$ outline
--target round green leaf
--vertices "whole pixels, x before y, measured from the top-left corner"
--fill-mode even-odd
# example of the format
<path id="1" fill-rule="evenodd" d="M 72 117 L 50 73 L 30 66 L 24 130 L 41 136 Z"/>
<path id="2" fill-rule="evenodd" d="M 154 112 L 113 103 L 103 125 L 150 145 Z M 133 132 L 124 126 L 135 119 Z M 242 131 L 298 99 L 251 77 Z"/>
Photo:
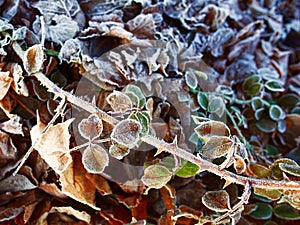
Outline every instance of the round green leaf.
<path id="1" fill-rule="evenodd" d="M 281 92 L 285 90 L 280 81 L 274 80 L 270 80 L 265 83 L 265 87 L 269 90 L 275 92 Z"/>
<path id="2" fill-rule="evenodd" d="M 200 168 L 200 167 L 188 161 L 184 161 L 183 165 L 175 172 L 175 175 L 180 176 L 178 177 L 186 178 L 194 176 L 197 174 Z"/>
<path id="3" fill-rule="evenodd" d="M 287 109 L 291 109 L 298 105 L 300 102 L 300 97 L 298 95 L 294 94 L 286 94 L 282 96 L 278 99 L 277 104 Z"/>
<path id="4" fill-rule="evenodd" d="M 144 184 L 150 188 L 160 189 L 161 188 L 166 185 L 171 178 L 172 178 L 172 174 L 166 167 L 159 165 L 151 165 L 145 169 L 143 177 L 141 179 Z"/>
<path id="5" fill-rule="evenodd" d="M 209 99 L 208 107 L 207 110 L 211 113 L 217 113 L 220 109 L 224 103 L 223 99 L 220 97 L 214 97 L 216 96 L 212 97 L 213 98 Z"/>
<path id="6" fill-rule="evenodd" d="M 262 131 L 266 133 L 271 133 L 275 131 L 277 126 L 276 122 L 266 119 L 261 119 L 263 120 L 258 121 L 256 124 L 257 127 Z"/>
<path id="7" fill-rule="evenodd" d="M 272 105 L 269 109 L 269 114 L 270 118 L 276 121 L 284 119 L 286 115 L 285 113 L 280 106 L 276 105 Z"/>
<path id="8" fill-rule="evenodd" d="M 139 105 L 138 103 L 139 108 L 143 108 L 144 107 L 146 103 L 146 99 L 145 96 L 142 91 L 139 87 L 135 85 L 130 84 L 126 86 L 125 91 L 126 92 L 132 92 L 137 96 L 139 100 Z"/>
<path id="9" fill-rule="evenodd" d="M 192 89 L 196 89 L 196 88 L 198 84 L 197 78 L 193 72 L 191 71 L 187 71 L 185 74 L 185 79 L 186 83 L 188 86 L 189 87 Z"/>
<path id="10" fill-rule="evenodd" d="M 206 94 L 201 92 L 199 92 L 197 96 L 197 100 L 200 106 L 205 110 L 207 110 L 208 104 L 208 99 Z"/>
<path id="11" fill-rule="evenodd" d="M 296 220 L 300 219 L 300 214 L 295 211 L 294 208 L 289 205 L 285 204 L 281 204 L 283 205 L 279 205 L 273 208 L 275 209 L 273 210 L 276 217 L 287 220 Z"/>
<path id="12" fill-rule="evenodd" d="M 250 216 L 251 217 L 255 219 L 260 219 L 264 220 L 269 219 L 272 217 L 272 206 L 266 203 L 255 203 L 254 205 L 258 206 L 257 207 L 254 211 L 249 214 Z"/>

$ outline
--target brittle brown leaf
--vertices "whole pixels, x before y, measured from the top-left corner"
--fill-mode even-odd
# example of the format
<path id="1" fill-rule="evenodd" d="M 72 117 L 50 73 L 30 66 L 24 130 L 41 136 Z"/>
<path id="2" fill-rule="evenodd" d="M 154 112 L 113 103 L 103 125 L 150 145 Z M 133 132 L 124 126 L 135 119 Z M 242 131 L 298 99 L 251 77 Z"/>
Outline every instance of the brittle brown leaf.
<path id="1" fill-rule="evenodd" d="M 30 180 L 25 176 L 20 174 L 16 174 L 15 176 L 10 176 L 0 182 L 0 192 L 14 192 L 19 191 L 28 190 L 36 188 L 36 186 L 32 184 Z"/>
<path id="2" fill-rule="evenodd" d="M 142 178 L 142 182 L 146 185 L 151 188 L 159 189 L 166 185 L 168 181 L 172 178 L 172 174 L 166 167 L 159 165 L 151 165 L 145 169 L 144 174 Z"/>
<path id="3" fill-rule="evenodd" d="M 202 203 L 208 208 L 214 211 L 219 212 L 226 212 L 231 209 L 230 204 L 230 198 L 228 193 L 224 190 L 221 190 L 217 191 L 210 191 L 206 192 L 202 198 Z"/>
<path id="4" fill-rule="evenodd" d="M 23 61 L 23 65 L 27 73 L 30 74 L 37 72 L 41 70 L 43 64 L 44 58 L 43 46 L 40 44 L 36 44 L 27 49 L 24 54 Z"/>
<path id="5" fill-rule="evenodd" d="M 207 121 L 199 123 L 199 125 L 194 129 L 198 136 L 204 140 L 208 140 L 209 137 L 214 136 L 228 136 L 230 135 L 230 131 L 228 127 L 225 123 L 218 121 L 214 121 L 210 120 L 212 121 Z"/>
<path id="6" fill-rule="evenodd" d="M 30 133 L 31 135 L 32 143 L 38 142 L 36 143 L 35 148 L 39 153 L 40 155 L 46 162 L 55 172 L 60 173 L 68 167 L 72 160 L 69 150 L 69 145 L 70 141 L 69 140 L 71 135 L 69 133 L 68 128 L 74 119 L 70 119 L 64 122 L 54 125 L 50 125 L 48 129 L 41 135 L 41 128 L 39 124 L 35 125 L 32 129 Z"/>
<path id="7" fill-rule="evenodd" d="M 107 96 L 106 100 L 111 106 L 115 112 L 124 112 L 131 109 L 132 108 L 132 104 L 131 100 L 127 95 L 123 93 L 118 91 L 114 91 L 114 92 Z"/>

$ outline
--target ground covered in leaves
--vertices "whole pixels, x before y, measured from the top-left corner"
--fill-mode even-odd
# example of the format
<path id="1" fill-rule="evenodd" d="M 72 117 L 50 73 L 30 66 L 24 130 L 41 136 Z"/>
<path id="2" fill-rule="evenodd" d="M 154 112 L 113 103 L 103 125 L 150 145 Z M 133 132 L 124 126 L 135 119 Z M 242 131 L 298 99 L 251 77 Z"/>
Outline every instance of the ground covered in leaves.
<path id="1" fill-rule="evenodd" d="M 131 118 L 130 129 L 141 129 L 135 119 L 146 125 L 141 128 L 144 133 L 152 133 L 165 141 L 189 150 L 206 158 L 215 159 L 214 163 L 221 164 L 224 159 L 221 153 L 213 158 L 209 149 L 202 149 L 204 143 L 195 136 L 193 117 L 220 120 L 227 124 L 232 134 L 237 135 L 246 146 L 251 160 L 237 172 L 250 177 L 284 180 L 299 180 L 300 143 L 300 4 L 297 0 L 215 1 L 158 1 L 50 0 L 23 0 L 13 1 L 7 0 L 0 3 L 0 224 L 176 224 L 201 224 L 211 215 L 216 216 L 202 197 L 209 191 L 220 190 L 224 185 L 224 180 L 205 171 L 200 173 L 191 165 L 168 177 L 168 185 L 146 190 L 147 179 L 140 180 L 144 167 L 157 163 L 165 166 L 181 160 L 163 152 L 157 156 L 156 149 L 141 144 L 143 151 L 128 151 L 141 143 L 132 136 L 122 140 L 126 148 L 115 145 L 126 126 L 116 131 L 107 123 L 97 119 L 70 103 L 62 108 L 63 116 L 51 121 L 60 102 L 52 92 L 47 90 L 33 74 L 40 71 L 61 88 L 78 96 L 105 111 L 115 118 Z M 251 196 L 237 223 L 264 225 L 298 224 L 300 220 L 300 210 L 299 195 L 288 193 L 262 194 L 256 190 Z M 229 205 L 235 204 L 243 191 L 242 186 L 231 184 L 225 188 L 230 197 Z M 102 145 L 90 145 L 86 151 L 76 147 L 89 140 L 99 138 L 110 140 Z M 17 174 L 12 175 L 28 150 L 39 137 L 39 142 Z M 133 171 L 116 163 L 120 161 L 124 164 L 134 165 L 137 169 Z M 38 133 L 50 123 L 46 137 Z M 52 151 L 52 149 L 71 148 L 72 152 Z M 138 108 L 147 108 L 148 114 L 139 113 Z M 94 154 L 103 161 L 93 164 Z M 280 198 L 283 204 L 273 203 Z M 289 199 L 288 194 L 298 197 Z M 282 161 L 277 160 L 284 157 L 289 158 Z M 291 170 L 287 164 L 295 166 Z"/>

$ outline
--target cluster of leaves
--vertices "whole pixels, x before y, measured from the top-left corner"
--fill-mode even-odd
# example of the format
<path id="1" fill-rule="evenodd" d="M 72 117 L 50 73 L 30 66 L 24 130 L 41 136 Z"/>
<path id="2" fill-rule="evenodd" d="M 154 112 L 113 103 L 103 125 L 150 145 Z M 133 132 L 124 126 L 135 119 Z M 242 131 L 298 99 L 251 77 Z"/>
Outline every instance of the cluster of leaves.
<path id="1" fill-rule="evenodd" d="M 20 0 L 16 1 L 0 1 L 0 220 L 4 224 L 182 224 L 253 224 L 277 225 L 300 219 L 299 189 L 288 189 L 289 185 L 299 185 L 300 168 L 299 163 L 300 86 L 299 70 L 299 12 L 299 5 L 294 1 L 254 1 L 233 3 L 226 1 L 118 1 L 44 0 L 34 1 Z M 84 100 L 90 101 L 89 105 L 102 109 L 106 116 L 111 116 L 115 124 L 110 124 L 96 111 L 86 115 L 82 113 L 80 121 L 75 121 L 72 114 L 81 106 L 73 102 L 67 105 L 58 99 L 63 90 L 75 92 L 78 101 Z M 127 178 L 126 170 L 118 171 L 124 179 L 122 183 L 111 179 L 109 169 L 115 160 L 125 162 L 141 162 L 140 179 Z M 89 97 L 76 88 L 82 76 L 89 79 L 87 92 L 95 89 L 98 96 Z M 139 155 L 133 149 L 142 147 L 148 137 L 156 148 Z M 196 162 L 190 162 L 175 155 L 181 150 Z M 12 174 L 25 154 L 27 161 L 16 174 Z M 41 84 L 38 77 L 43 74 L 51 80 Z M 282 184 L 282 188 L 272 188 L 272 184 Z M 216 177 L 207 171 L 216 173 L 226 181 Z M 84 144 L 78 145 L 78 135 Z M 235 183 L 242 180 L 243 188 Z M 228 120 L 228 125 L 217 120 Z M 197 150 L 189 149 L 190 143 Z M 265 187 L 254 186 L 265 183 Z M 193 126 L 192 133 L 186 132 Z"/>

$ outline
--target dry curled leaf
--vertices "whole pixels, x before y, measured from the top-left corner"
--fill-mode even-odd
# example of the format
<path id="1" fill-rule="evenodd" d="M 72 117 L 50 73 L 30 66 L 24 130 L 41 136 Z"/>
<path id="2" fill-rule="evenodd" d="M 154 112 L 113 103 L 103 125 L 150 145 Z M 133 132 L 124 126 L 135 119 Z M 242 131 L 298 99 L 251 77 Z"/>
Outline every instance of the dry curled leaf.
<path id="1" fill-rule="evenodd" d="M 33 127 L 31 131 L 31 135 L 32 143 L 36 142 L 35 148 L 39 153 L 40 155 L 46 162 L 55 172 L 60 173 L 67 168 L 67 166 L 71 163 L 72 159 L 69 150 L 69 140 L 71 135 L 69 133 L 68 128 L 74 119 L 70 119 L 64 122 L 55 125 L 51 125 L 42 135 L 41 132 L 41 128 L 39 124 Z"/>
<path id="2" fill-rule="evenodd" d="M 202 155 L 207 158 L 211 159 L 215 159 L 220 157 L 226 154 L 233 146 L 233 142 L 229 137 L 221 136 L 213 136 L 209 138 L 209 139 L 206 143 L 202 148 L 201 155 Z"/>
<path id="3" fill-rule="evenodd" d="M 44 58 L 43 46 L 40 44 L 36 44 L 27 49 L 24 54 L 23 61 L 23 65 L 27 73 L 30 74 L 37 72 L 41 70 L 43 64 Z"/>
<path id="4" fill-rule="evenodd" d="M 93 140 L 99 137 L 103 130 L 103 124 L 101 119 L 95 114 L 91 114 L 88 118 L 83 119 L 78 125 L 78 130 L 81 136 L 89 140 Z"/>
<path id="5" fill-rule="evenodd" d="M 89 224 L 91 219 L 91 216 L 87 213 L 84 211 L 80 211 L 76 210 L 73 208 L 69 206 L 66 206 L 62 207 L 52 207 L 49 213 L 59 212 L 60 213 L 65 213 L 69 215 L 71 215 L 77 218 L 78 219 L 83 221 Z"/>
<path id="6" fill-rule="evenodd" d="M 95 144 L 91 144 L 91 145 L 87 147 L 84 151 L 82 155 L 82 162 L 86 170 L 91 173 L 101 173 L 104 171 L 105 167 L 107 167 L 109 163 L 109 158 L 107 153 L 105 149 L 100 146 Z"/>
<path id="7" fill-rule="evenodd" d="M 6 192 L 12 192 L 28 190 L 36 188 L 36 186 L 32 184 L 30 180 L 25 176 L 20 174 L 16 174 L 15 176 L 10 176 L 0 182 L 0 191 L 1 193 Z"/>

